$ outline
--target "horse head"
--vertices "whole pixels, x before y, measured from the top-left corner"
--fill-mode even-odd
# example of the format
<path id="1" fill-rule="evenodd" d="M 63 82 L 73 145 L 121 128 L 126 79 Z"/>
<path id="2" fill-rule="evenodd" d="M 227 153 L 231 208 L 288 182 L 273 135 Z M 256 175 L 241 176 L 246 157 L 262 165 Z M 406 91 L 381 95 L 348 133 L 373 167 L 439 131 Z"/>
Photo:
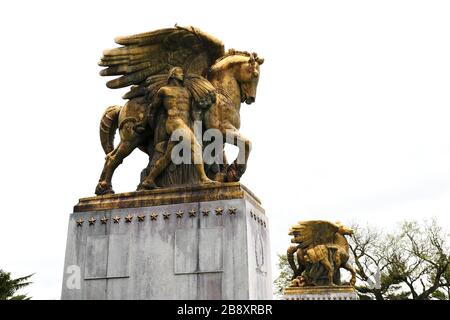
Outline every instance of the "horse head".
<path id="1" fill-rule="evenodd" d="M 225 56 L 219 59 L 211 69 L 213 74 L 224 74 L 226 73 L 231 74 L 239 86 L 240 92 L 241 103 L 252 104 L 256 99 L 256 94 L 260 73 L 260 67 L 263 63 L 265 59 L 258 57 L 257 53 L 249 53 L 245 51 L 238 51 L 230 49 Z"/>
<path id="2" fill-rule="evenodd" d="M 339 222 L 336 222 L 336 224 L 339 228 L 338 233 L 342 235 L 349 235 L 349 236 L 353 235 L 354 231 L 349 227 L 347 227 L 343 225 Z"/>
<path id="3" fill-rule="evenodd" d="M 249 58 L 247 62 L 241 64 L 237 71 L 235 76 L 237 81 L 240 85 L 241 91 L 241 102 L 248 104 L 255 102 L 256 97 L 256 93 L 259 79 L 260 71 L 260 66 L 264 61 L 264 59 L 257 57 L 257 53 L 252 53 Z"/>

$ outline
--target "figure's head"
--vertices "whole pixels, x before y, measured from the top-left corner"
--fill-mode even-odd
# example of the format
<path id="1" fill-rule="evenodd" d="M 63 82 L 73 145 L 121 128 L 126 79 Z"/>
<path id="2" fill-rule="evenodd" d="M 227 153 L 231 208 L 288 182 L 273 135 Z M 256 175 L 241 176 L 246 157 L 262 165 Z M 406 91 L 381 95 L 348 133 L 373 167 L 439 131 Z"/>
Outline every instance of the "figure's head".
<path id="1" fill-rule="evenodd" d="M 343 235 L 353 235 L 353 230 L 351 228 L 347 227 L 346 227 L 339 222 L 336 222 L 336 224 L 339 228 L 338 233 L 342 234 Z"/>
<path id="2" fill-rule="evenodd" d="M 174 67 L 170 69 L 169 74 L 169 80 L 172 79 L 176 79 L 180 81 L 183 81 L 184 79 L 184 73 L 182 68 L 180 67 Z"/>
<path id="3" fill-rule="evenodd" d="M 260 72 L 260 67 L 263 63 L 265 59 L 258 57 L 257 53 L 252 53 L 237 51 L 230 49 L 227 54 L 216 63 L 212 68 L 212 72 L 226 71 L 230 71 L 239 85 L 240 89 L 241 102 L 244 102 L 248 104 L 255 102 L 257 88 Z"/>

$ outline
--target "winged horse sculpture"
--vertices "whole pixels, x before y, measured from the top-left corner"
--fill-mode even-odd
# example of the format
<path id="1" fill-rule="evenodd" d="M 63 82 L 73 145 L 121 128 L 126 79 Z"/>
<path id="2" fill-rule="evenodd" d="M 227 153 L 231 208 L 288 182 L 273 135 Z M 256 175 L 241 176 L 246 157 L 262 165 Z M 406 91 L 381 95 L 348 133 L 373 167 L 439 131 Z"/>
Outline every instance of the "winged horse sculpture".
<path id="1" fill-rule="evenodd" d="M 232 50 L 225 52 L 224 45 L 221 41 L 194 27 L 174 27 L 128 36 L 115 38 L 115 42 L 121 46 L 113 49 L 105 50 L 99 64 L 105 68 L 99 73 L 103 76 L 119 76 L 107 82 L 107 87 L 113 89 L 131 86 L 130 91 L 122 97 L 128 101 L 122 106 L 115 105 L 107 108 L 101 120 L 100 127 L 101 144 L 106 155 L 105 164 L 95 191 L 97 195 L 113 193 L 112 178 L 115 170 L 132 151 L 137 148 L 149 155 L 149 167 L 142 172 L 141 181 L 158 156 L 163 153 L 168 139 L 164 130 L 164 119 L 168 116 L 164 110 L 152 110 L 152 100 L 155 93 L 155 82 L 160 84 L 165 81 L 168 70 L 174 67 L 181 67 L 184 73 L 192 78 L 203 78 L 189 87 L 192 95 L 198 97 L 192 102 L 203 110 L 200 114 L 204 129 L 217 129 L 222 133 L 223 139 L 222 144 L 231 143 L 240 147 L 237 159 L 244 159 L 243 164 L 235 160 L 232 164 L 218 163 L 208 166 L 208 175 L 214 180 L 222 182 L 238 181 L 246 170 L 251 146 L 250 141 L 240 133 L 240 105 L 244 102 L 248 104 L 255 102 L 260 70 L 264 60 L 255 53 Z M 186 178 L 185 174 L 171 175 L 169 171 L 159 182 L 160 186 L 178 185 L 196 182 L 191 178 Z M 114 148 L 114 136 L 118 129 L 121 141 Z"/>

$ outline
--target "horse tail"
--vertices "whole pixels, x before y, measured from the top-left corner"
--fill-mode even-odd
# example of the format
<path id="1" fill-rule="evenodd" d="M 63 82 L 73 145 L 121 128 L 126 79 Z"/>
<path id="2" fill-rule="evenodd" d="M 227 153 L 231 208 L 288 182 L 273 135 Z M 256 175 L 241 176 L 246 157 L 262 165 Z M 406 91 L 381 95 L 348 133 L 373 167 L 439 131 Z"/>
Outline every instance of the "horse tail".
<path id="1" fill-rule="evenodd" d="M 295 263 L 294 259 L 294 255 L 297 250 L 298 250 L 297 246 L 290 246 L 287 250 L 287 259 L 290 266 L 294 273 L 294 274 L 293 278 L 297 277 L 298 269 L 298 268 Z"/>
<path id="2" fill-rule="evenodd" d="M 108 154 L 113 151 L 114 147 L 114 139 L 115 133 L 118 127 L 118 123 L 119 113 L 122 106 L 114 105 L 107 108 L 104 113 L 101 120 L 100 125 L 100 136 L 101 144 L 105 153 Z"/>

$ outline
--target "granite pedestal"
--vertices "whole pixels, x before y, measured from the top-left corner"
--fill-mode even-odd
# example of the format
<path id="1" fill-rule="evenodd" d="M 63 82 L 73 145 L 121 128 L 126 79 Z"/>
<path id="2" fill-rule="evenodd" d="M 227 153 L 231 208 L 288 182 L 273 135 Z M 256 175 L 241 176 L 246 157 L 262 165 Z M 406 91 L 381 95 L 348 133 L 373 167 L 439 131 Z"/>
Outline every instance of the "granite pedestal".
<path id="1" fill-rule="evenodd" d="M 225 184 L 185 187 L 126 193 L 80 199 L 69 219 L 62 292 L 61 299 L 272 299 L 272 285 L 268 223 L 267 219 L 258 199 L 240 183 L 223 183 Z"/>

